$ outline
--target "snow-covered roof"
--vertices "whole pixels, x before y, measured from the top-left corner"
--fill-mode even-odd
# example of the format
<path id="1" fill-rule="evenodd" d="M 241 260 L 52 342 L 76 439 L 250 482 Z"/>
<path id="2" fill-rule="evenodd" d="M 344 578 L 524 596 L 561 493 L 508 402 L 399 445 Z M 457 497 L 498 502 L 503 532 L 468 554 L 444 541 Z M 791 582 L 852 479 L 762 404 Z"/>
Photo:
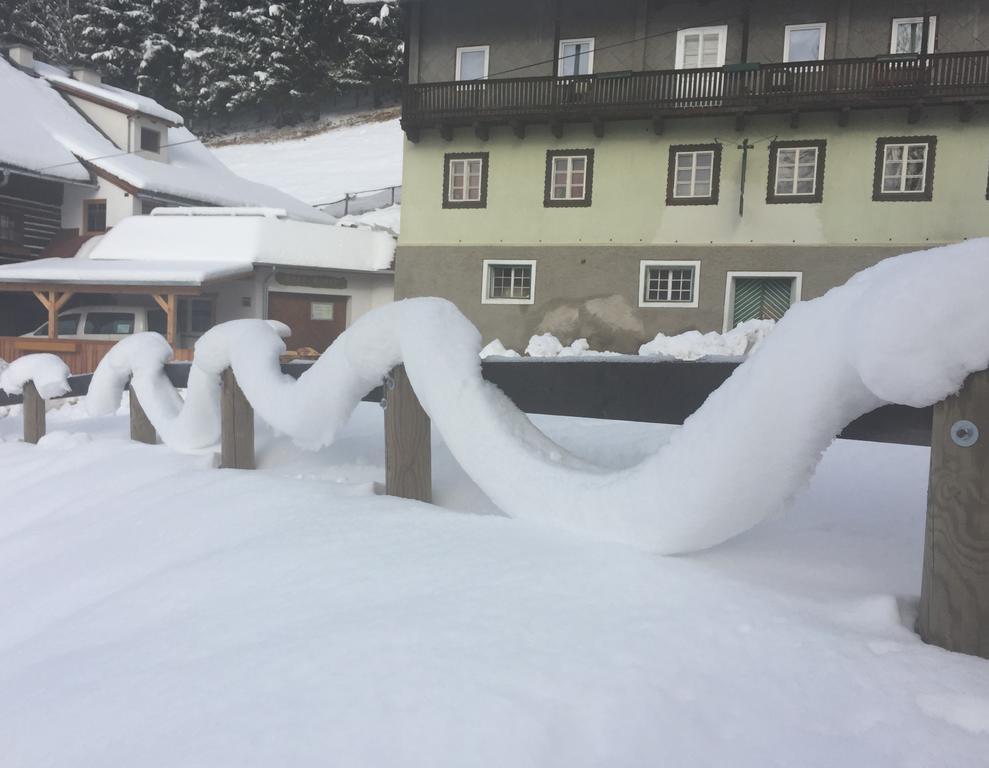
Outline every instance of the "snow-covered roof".
<path id="1" fill-rule="evenodd" d="M 394 239 L 386 233 L 344 228 L 291 219 L 284 209 L 173 208 L 156 210 L 152 215 L 127 217 L 105 235 L 87 243 L 73 259 L 53 258 L 0 266 L 0 283 L 61 282 L 107 285 L 196 285 L 252 272 L 254 265 L 268 265 L 362 271 L 383 271 L 391 268 L 395 246 Z"/>
<path id="2" fill-rule="evenodd" d="M 121 150 L 96 128 L 48 82 L 47 76 L 31 76 L 0 58 L 0 103 L 17 105 L 0 123 L 0 163 L 68 180 L 89 181 L 89 167 L 97 174 L 136 192 L 219 206 L 267 206 L 286 210 L 293 218 L 330 224 L 333 219 L 299 200 L 272 187 L 242 178 L 225 166 L 187 129 L 181 126 L 167 128 L 168 163 Z M 144 103 L 152 100 L 132 95 Z"/>
<path id="3" fill-rule="evenodd" d="M 13 67 L 0 57 L 0 102 L 7 105 L 6 114 L 0 122 L 0 164 L 14 167 L 70 181 L 90 181 L 90 174 L 52 128 L 60 125 L 63 131 L 74 130 L 81 133 L 96 132 L 83 120 L 67 120 L 67 110 L 72 110 L 57 92 Z"/>
<path id="4" fill-rule="evenodd" d="M 34 71 L 61 90 L 68 91 L 81 97 L 111 104 L 125 111 L 138 113 L 181 126 L 185 121 L 181 115 L 164 107 L 151 98 L 102 83 L 98 84 L 87 83 L 73 78 L 69 73 L 62 69 L 36 60 L 33 66 Z"/>

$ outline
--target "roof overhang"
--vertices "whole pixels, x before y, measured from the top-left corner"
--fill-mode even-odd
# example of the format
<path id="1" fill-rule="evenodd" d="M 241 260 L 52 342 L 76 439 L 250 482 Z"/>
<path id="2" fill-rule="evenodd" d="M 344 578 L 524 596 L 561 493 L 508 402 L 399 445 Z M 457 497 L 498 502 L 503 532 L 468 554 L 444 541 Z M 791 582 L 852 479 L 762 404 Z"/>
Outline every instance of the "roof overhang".
<path id="1" fill-rule="evenodd" d="M 86 90 L 74 87 L 67 83 L 49 80 L 50 85 L 59 92 L 90 102 L 131 117 L 141 117 L 161 123 L 169 127 L 181 127 L 183 123 L 178 123 L 153 114 L 134 109 L 129 109 L 109 99 L 104 99 Z"/>

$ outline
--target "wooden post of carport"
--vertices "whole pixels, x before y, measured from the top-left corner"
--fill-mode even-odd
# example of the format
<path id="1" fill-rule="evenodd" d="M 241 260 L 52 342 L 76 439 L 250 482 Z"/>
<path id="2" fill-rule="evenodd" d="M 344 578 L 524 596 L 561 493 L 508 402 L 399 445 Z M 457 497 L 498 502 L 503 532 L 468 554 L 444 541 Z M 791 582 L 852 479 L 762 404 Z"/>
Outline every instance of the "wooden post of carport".
<path id="1" fill-rule="evenodd" d="M 49 290 L 46 292 L 39 290 L 33 290 L 32 293 L 45 308 L 48 313 L 48 338 L 53 339 L 57 338 L 58 316 L 60 311 L 74 294 L 70 291 L 64 291 L 60 293 L 55 290 Z"/>
<path id="2" fill-rule="evenodd" d="M 166 339 L 170 345 L 174 347 L 177 337 L 177 295 L 173 291 L 164 295 L 152 294 L 155 301 L 166 314 Z"/>

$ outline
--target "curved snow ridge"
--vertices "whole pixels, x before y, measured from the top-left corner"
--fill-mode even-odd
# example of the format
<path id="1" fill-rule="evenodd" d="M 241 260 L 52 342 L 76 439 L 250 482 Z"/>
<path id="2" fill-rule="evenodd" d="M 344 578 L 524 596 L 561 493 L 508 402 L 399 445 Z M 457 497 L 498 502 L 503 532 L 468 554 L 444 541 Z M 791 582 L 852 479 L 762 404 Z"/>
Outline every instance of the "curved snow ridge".
<path id="1" fill-rule="evenodd" d="M 68 380 L 71 371 L 62 359 L 51 353 L 39 353 L 22 356 L 7 364 L 0 360 L 0 389 L 12 395 L 20 395 L 28 381 L 33 382 L 42 398 L 55 398 L 70 392 Z"/>
<path id="2" fill-rule="evenodd" d="M 711 547 L 746 530 L 780 508 L 806 483 L 832 439 L 852 420 L 886 403 L 929 405 L 957 391 L 969 373 L 989 367 L 989 309 L 980 293 L 989 278 L 989 239 L 887 259 L 820 298 L 794 305 L 761 346 L 658 451 L 631 468 L 614 471 L 589 465 L 546 438 L 504 394 L 481 377 L 479 331 L 447 300 L 429 298 L 404 300 L 366 314 L 342 334 L 297 382 L 280 372 L 278 356 L 286 348 L 280 337 L 288 330 L 259 320 L 234 321 L 214 328 L 197 342 L 186 405 L 176 408 L 177 396 L 159 370 L 165 348 L 146 355 L 140 350 L 108 356 L 100 367 L 117 365 L 117 375 L 97 373 L 93 381 L 94 402 L 119 401 L 122 372 L 133 362 L 138 396 L 166 444 L 182 449 L 206 449 L 217 440 L 219 375 L 228 364 L 259 417 L 308 448 L 329 444 L 361 398 L 401 362 L 422 404 L 463 469 L 507 515 L 671 555 Z M 147 401 L 160 395 L 163 405 Z"/>

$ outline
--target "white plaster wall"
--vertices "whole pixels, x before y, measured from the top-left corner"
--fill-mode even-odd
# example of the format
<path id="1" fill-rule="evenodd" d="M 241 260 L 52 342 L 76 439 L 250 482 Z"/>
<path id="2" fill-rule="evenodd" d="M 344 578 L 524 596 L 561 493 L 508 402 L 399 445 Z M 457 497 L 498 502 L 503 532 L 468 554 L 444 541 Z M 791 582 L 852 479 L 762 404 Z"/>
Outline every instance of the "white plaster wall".
<path id="1" fill-rule="evenodd" d="M 69 100 L 103 132 L 117 147 L 128 152 L 132 145 L 130 141 L 131 135 L 130 119 L 126 114 L 74 96 L 68 95 Z"/>
<path id="2" fill-rule="evenodd" d="M 107 206 L 107 226 L 112 227 L 124 218 L 140 213 L 140 203 L 134 196 L 105 180 L 98 178 L 97 189 L 70 186 L 66 184 L 62 207 L 62 227 L 68 229 L 77 229 L 82 232 L 83 201 L 89 199 L 105 199 Z"/>

